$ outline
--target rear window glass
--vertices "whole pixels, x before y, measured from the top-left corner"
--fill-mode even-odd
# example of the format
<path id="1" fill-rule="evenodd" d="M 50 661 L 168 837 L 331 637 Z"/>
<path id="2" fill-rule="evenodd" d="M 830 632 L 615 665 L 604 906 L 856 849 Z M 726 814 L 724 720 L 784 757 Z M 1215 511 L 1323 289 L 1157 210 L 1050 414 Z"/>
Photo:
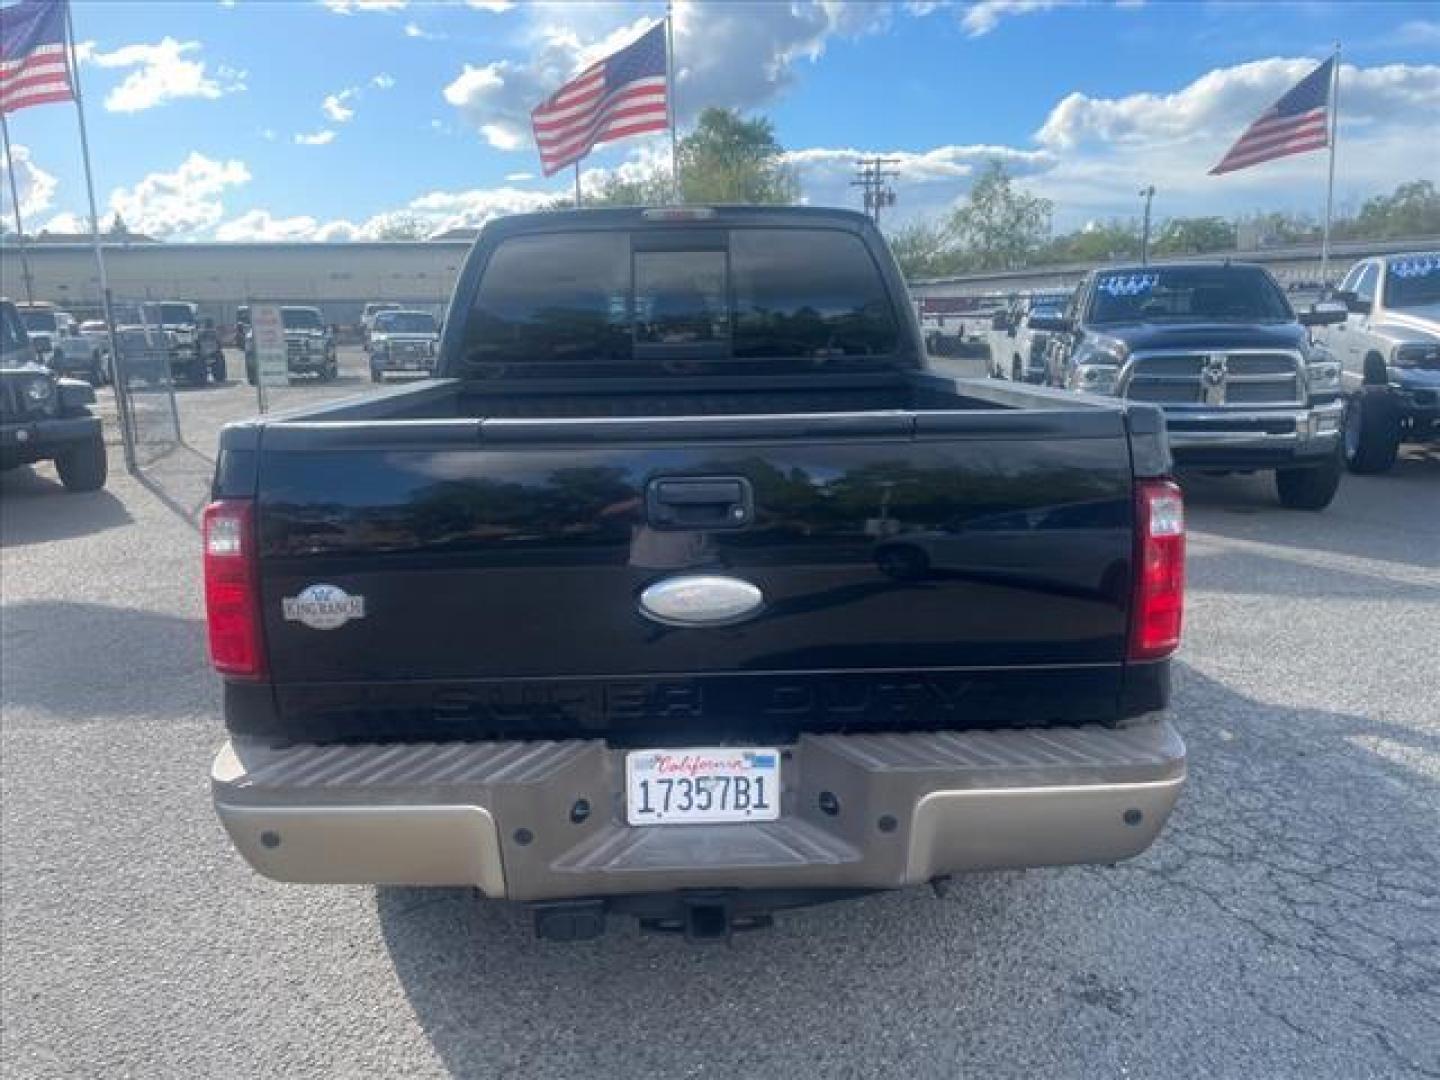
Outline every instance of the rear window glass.
<path id="1" fill-rule="evenodd" d="M 304 330 L 321 329 L 322 325 L 319 314 L 316 310 L 307 308 L 287 308 L 281 308 L 282 325 L 284 329 Z"/>
<path id="2" fill-rule="evenodd" d="M 892 307 L 877 269 L 861 239 L 849 233 L 818 230 L 764 231 L 732 232 L 731 252 L 735 310 L 735 356 L 745 358 L 796 356 L 813 359 L 837 356 L 877 356 L 893 352 L 897 344 L 897 327 Z"/>
<path id="3" fill-rule="evenodd" d="M 375 323 L 377 331 L 396 333 L 436 333 L 437 325 L 435 319 L 427 313 L 419 312 L 391 311 L 378 314 Z"/>
<path id="4" fill-rule="evenodd" d="M 505 241 L 491 254 L 466 325 L 464 358 L 472 368 L 499 365 L 510 374 L 534 374 L 545 366 L 621 368 L 641 373 L 697 370 L 693 364 L 752 362 L 747 368 L 782 369 L 788 361 L 811 369 L 818 363 L 890 356 L 898 348 L 899 326 L 877 265 L 858 236 L 835 230 L 735 229 L 726 237 L 710 233 L 689 250 L 683 239 L 648 233 L 632 252 L 631 235 L 621 232 L 552 234 L 518 237 Z"/>

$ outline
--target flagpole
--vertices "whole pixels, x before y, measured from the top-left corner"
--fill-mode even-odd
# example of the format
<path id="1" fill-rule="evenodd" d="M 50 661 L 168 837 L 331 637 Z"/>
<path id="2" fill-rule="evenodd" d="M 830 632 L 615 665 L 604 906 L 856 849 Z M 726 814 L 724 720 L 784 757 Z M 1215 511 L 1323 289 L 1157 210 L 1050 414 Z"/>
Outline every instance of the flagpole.
<path id="1" fill-rule="evenodd" d="M 1322 256 L 1321 279 L 1322 286 L 1329 287 L 1328 271 L 1330 256 L 1334 182 L 1339 120 L 1339 83 L 1341 48 L 1340 43 L 1336 42 L 1333 56 L 1334 66 L 1332 73 L 1330 121 L 1328 174 L 1326 203 L 1322 241 Z"/>
<path id="2" fill-rule="evenodd" d="M 110 290 L 99 233 L 98 218 L 82 95 L 71 8 L 67 0 L 65 6 L 66 40 L 73 97 L 76 106 L 90 217 L 92 246 L 96 263 L 102 311 L 110 339 L 113 381 L 121 423 L 122 442 L 127 469 L 135 473 L 137 466 L 132 430 L 126 420 L 129 410 L 128 393 L 121 370 L 120 357 L 111 302 Z"/>
<path id="3" fill-rule="evenodd" d="M 678 144 L 676 128 L 673 27 L 673 9 L 671 1 L 667 0 L 665 20 L 666 24 L 666 67 L 667 89 L 666 100 L 670 132 L 672 167 L 672 187 L 674 203 L 683 202 L 680 180 L 678 160 Z"/>
<path id="4" fill-rule="evenodd" d="M 21 215 L 19 198 L 6 114 L 0 110 L 0 140 L 3 140 L 6 166 L 12 198 L 22 271 L 26 291 L 27 303 L 34 305 L 33 279 L 29 262 L 25 235 Z"/>
<path id="5" fill-rule="evenodd" d="M 579 209 L 582 204 L 580 169 L 579 159 L 574 162 L 574 198 L 575 208 Z"/>

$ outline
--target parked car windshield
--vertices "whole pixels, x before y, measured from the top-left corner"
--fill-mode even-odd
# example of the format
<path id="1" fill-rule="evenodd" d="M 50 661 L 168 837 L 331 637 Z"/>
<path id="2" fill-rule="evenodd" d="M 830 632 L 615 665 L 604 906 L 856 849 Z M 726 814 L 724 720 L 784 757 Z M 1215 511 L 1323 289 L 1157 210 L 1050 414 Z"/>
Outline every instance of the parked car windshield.
<path id="1" fill-rule="evenodd" d="M 145 305 L 145 311 L 148 321 L 165 325 L 191 325 L 195 323 L 195 312 L 188 304 L 180 303 L 157 303 Z"/>
<path id="2" fill-rule="evenodd" d="M 643 236 L 615 232 L 522 236 L 502 242 L 488 262 L 466 329 L 466 361 L 471 364 L 522 364 L 531 372 L 546 365 L 620 365 L 676 372 L 687 359 L 721 362 L 756 361 L 773 368 L 800 362 L 807 366 L 889 356 L 899 347 L 899 324 L 879 269 L 858 236 L 836 229 L 736 229 L 728 233 L 698 232 L 693 240 L 650 251 Z"/>
<path id="3" fill-rule="evenodd" d="M 434 334 L 437 330 L 436 320 L 430 314 L 422 312 L 383 312 L 376 317 L 376 329 L 381 332 L 399 333 Z"/>
<path id="4" fill-rule="evenodd" d="M 315 309 L 305 308 L 288 308 L 282 308 L 281 314 L 283 329 L 296 330 L 319 330 L 323 328 L 319 313 Z"/>
<path id="5" fill-rule="evenodd" d="M 1425 253 L 1388 260 L 1384 290 L 1384 306 L 1388 308 L 1409 308 L 1429 305 L 1440 304 L 1440 253 Z"/>
<path id="6" fill-rule="evenodd" d="M 57 328 L 57 321 L 55 312 L 47 309 L 20 309 L 20 318 L 28 331 L 54 333 Z"/>
<path id="7" fill-rule="evenodd" d="M 1152 266 L 1105 271 L 1097 275 L 1092 293 L 1087 321 L 1096 324 L 1143 322 L 1286 322 L 1295 318 L 1287 300 L 1268 274 L 1256 266 Z"/>

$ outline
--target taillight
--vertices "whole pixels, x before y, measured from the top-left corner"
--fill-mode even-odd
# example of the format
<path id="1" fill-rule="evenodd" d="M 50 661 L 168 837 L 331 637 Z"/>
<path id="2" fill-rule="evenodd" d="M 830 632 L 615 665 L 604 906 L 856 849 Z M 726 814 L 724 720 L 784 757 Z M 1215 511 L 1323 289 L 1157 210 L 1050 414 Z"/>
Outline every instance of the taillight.
<path id="1" fill-rule="evenodd" d="M 1184 593 L 1185 528 L 1182 492 L 1177 485 L 1168 480 L 1145 480 L 1139 482 L 1136 495 L 1137 559 L 1129 657 L 1135 660 L 1159 659 L 1171 655 L 1180 643 Z"/>
<path id="2" fill-rule="evenodd" d="M 212 664 L 219 673 L 232 677 L 255 679 L 264 675 L 265 667 L 261 638 L 256 545 L 252 502 L 237 500 L 222 500 L 210 504 L 204 511 L 202 525 L 204 578 L 209 648 Z"/>

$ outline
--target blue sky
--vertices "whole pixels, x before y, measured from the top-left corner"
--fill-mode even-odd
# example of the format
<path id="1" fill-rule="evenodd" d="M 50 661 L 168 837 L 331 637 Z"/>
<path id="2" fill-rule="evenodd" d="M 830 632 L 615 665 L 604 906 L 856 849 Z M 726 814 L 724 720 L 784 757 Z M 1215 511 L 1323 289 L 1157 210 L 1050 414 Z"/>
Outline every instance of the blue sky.
<path id="1" fill-rule="evenodd" d="M 1318 212 L 1323 196 L 1323 154 L 1307 155 L 1218 179 L 1204 174 L 1244 126 L 1343 38 L 1345 46 L 1338 198 L 1347 205 L 1419 175 L 1440 181 L 1440 16 L 1434 3 L 1068 3 L 1051 0 L 866 3 L 798 0 L 787 4 L 676 3 L 681 128 L 704 105 L 727 105 L 771 116 L 812 203 L 853 203 L 849 180 L 857 151 L 901 156 L 897 220 L 938 213 L 964 195 L 977 168 L 990 157 L 1005 159 L 1028 188 L 1053 200 L 1058 229 L 1136 211 L 1138 187 L 1154 182 L 1158 214 L 1242 213 L 1271 206 Z M 174 239 L 343 239 L 366 236 L 391 213 L 416 214 L 439 229 L 534 206 L 569 187 L 569 175 L 541 180 L 524 119 L 535 102 L 587 60 L 626 41 L 664 11 L 663 3 L 522 3 L 482 0 L 437 4 L 384 0 L 77 3 L 74 12 L 102 216 L 119 209 L 132 227 Z M 74 226 L 85 200 L 71 107 L 51 104 L 10 116 L 27 228 Z M 647 137 L 606 148 L 587 161 L 587 180 L 664 160 L 667 140 Z"/>

